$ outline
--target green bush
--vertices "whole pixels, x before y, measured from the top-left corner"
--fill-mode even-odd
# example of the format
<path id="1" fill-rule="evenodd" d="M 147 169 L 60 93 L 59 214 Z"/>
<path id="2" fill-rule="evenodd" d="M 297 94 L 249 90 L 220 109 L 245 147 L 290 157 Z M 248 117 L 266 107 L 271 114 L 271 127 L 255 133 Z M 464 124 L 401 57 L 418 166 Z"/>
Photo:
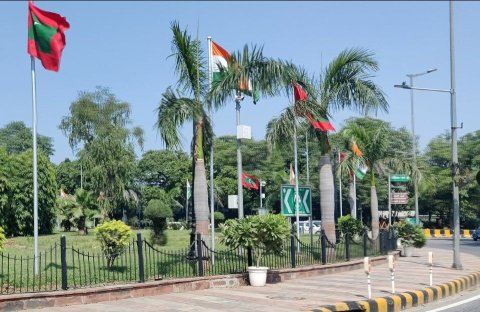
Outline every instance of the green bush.
<path id="1" fill-rule="evenodd" d="M 225 217 L 223 213 L 219 211 L 215 211 L 214 214 L 215 226 L 218 227 L 225 221 Z"/>
<path id="2" fill-rule="evenodd" d="M 403 221 L 394 224 L 394 227 L 397 232 L 403 246 L 412 246 L 416 248 L 421 248 L 425 245 L 427 240 L 422 228 L 418 225 Z"/>
<path id="3" fill-rule="evenodd" d="M 283 243 L 290 234 L 290 226 L 285 217 L 281 215 L 267 214 L 265 215 L 260 215 L 248 216 L 242 219 L 230 219 L 220 226 L 223 233 L 223 237 L 222 242 L 227 246 L 234 248 L 241 247 L 246 248 L 251 247 L 254 253 L 256 260 L 256 266 L 259 267 L 264 254 L 271 253 L 280 253 L 283 249 Z"/>
<path id="4" fill-rule="evenodd" d="M 151 235 L 150 240 L 155 244 L 162 245 L 166 245 L 167 241 L 167 237 L 165 232 L 164 232 L 167 228 L 167 218 L 170 218 L 174 215 L 170 207 L 170 202 L 156 199 L 149 200 L 149 202 L 147 207 L 144 212 L 144 216 L 152 222 L 151 230 Z"/>
<path id="5" fill-rule="evenodd" d="M 338 219 L 338 228 L 343 234 L 347 234 L 351 236 L 352 237 L 356 235 L 362 235 L 364 230 L 364 226 L 361 220 L 355 219 L 350 216 L 352 215 L 345 215 L 347 216 L 343 216 Z"/>
<path id="6" fill-rule="evenodd" d="M 123 222 L 119 220 L 115 220 L 111 221 L 105 222 L 95 228 L 95 235 L 96 239 L 100 242 L 102 251 L 107 259 L 107 267 L 110 268 L 112 267 L 115 260 L 125 249 L 128 245 L 130 240 L 133 235 L 131 228 Z"/>

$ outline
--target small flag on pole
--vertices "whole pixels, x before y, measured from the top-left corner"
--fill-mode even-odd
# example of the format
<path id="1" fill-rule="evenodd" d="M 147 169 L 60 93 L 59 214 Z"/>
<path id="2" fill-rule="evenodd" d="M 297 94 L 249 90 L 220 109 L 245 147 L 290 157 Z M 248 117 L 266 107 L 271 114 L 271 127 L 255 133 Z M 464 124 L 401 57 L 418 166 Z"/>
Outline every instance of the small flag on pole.
<path id="1" fill-rule="evenodd" d="M 363 152 L 361 151 L 356 143 L 357 142 L 353 142 L 352 147 L 351 149 L 354 154 L 359 157 L 361 157 L 363 154 Z"/>
<path id="2" fill-rule="evenodd" d="M 290 171 L 289 182 L 291 185 L 295 185 L 295 174 L 292 163 L 290 163 Z"/>
<path id="3" fill-rule="evenodd" d="M 58 71 L 62 52 L 66 44 L 64 33 L 70 26 L 65 17 L 53 12 L 44 11 L 36 7 L 31 0 L 29 2 L 28 27 L 28 53 L 33 57 L 39 58 L 45 69 L 54 71 Z"/>
<path id="4" fill-rule="evenodd" d="M 186 185 L 187 189 L 187 201 L 191 196 L 191 187 L 188 180 L 187 181 L 187 187 Z"/>
<path id="5" fill-rule="evenodd" d="M 255 175 L 250 175 L 243 172 L 242 175 L 242 185 L 247 188 L 252 189 L 258 190 L 259 188 L 260 183 L 258 177 L 254 176 Z"/>
<path id="6" fill-rule="evenodd" d="M 228 68 L 228 66 L 230 62 L 230 54 L 223 48 L 219 45 L 213 41 L 212 42 L 212 81 L 215 83 L 221 80 L 221 73 L 220 68 Z"/>
<path id="7" fill-rule="evenodd" d="M 355 176 L 360 180 L 362 180 L 365 176 L 368 170 L 368 167 L 364 165 L 360 165 L 360 164 L 356 167 L 355 172 Z"/>

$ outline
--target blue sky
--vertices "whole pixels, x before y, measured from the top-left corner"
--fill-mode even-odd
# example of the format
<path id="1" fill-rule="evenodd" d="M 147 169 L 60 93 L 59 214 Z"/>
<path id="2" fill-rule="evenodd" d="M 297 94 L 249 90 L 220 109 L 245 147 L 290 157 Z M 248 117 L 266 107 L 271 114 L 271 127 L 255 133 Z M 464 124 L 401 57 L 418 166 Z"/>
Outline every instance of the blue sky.
<path id="1" fill-rule="evenodd" d="M 439 68 L 436 72 L 415 79 L 415 85 L 419 87 L 450 89 L 449 6 L 448 1 L 400 2 L 359 1 L 335 2 L 244 1 L 164 2 L 146 1 L 37 1 L 36 5 L 42 9 L 59 13 L 67 17 L 71 27 L 66 33 L 67 42 L 59 73 L 45 71 L 37 60 L 37 85 L 38 133 L 54 138 L 55 155 L 51 159 L 57 164 L 67 158 L 74 158 L 67 139 L 58 128 L 62 117 L 68 115 L 70 103 L 77 98 L 79 91 L 94 91 L 96 86 L 107 86 L 118 98 L 131 104 L 133 124 L 144 128 L 146 136 L 145 150 L 164 148 L 154 127 L 156 119 L 155 110 L 165 89 L 176 82 L 173 59 L 168 57 L 171 53 L 171 37 L 170 22 L 176 20 L 194 36 L 198 32 L 207 50 L 207 35 L 231 52 L 242 48 L 244 44 L 264 45 L 264 55 L 289 60 L 316 74 L 342 50 L 354 47 L 366 48 L 374 52 L 381 68 L 373 79 L 385 92 L 390 105 L 390 113 L 376 116 L 391 123 L 395 127 L 410 127 L 410 92 L 392 86 L 407 80 L 406 74 L 421 72 L 431 68 Z M 0 6 L 0 108 L 0 128 L 12 121 L 22 120 L 28 127 L 32 127 L 30 59 L 26 51 L 27 35 L 27 1 L 1 1 Z M 458 123 L 463 122 L 465 127 L 458 132 L 459 136 L 478 130 L 479 105 L 477 96 L 480 47 L 478 35 L 480 28 L 480 2 L 455 2 L 455 32 Z M 421 149 L 425 147 L 431 138 L 450 130 L 450 96 L 446 93 L 415 91 L 415 125 Z M 262 99 L 254 106 L 249 97 L 242 103 L 241 123 L 252 127 L 252 136 L 256 139 L 264 139 L 266 123 L 274 116 L 278 116 L 289 103 L 287 98 Z M 235 131 L 235 106 L 233 100 L 213 115 L 216 135 L 233 135 Z M 344 120 L 357 114 L 350 111 L 334 112 L 332 122 L 339 130 Z M 190 124 L 182 130 L 186 149 L 190 138 L 191 128 Z"/>

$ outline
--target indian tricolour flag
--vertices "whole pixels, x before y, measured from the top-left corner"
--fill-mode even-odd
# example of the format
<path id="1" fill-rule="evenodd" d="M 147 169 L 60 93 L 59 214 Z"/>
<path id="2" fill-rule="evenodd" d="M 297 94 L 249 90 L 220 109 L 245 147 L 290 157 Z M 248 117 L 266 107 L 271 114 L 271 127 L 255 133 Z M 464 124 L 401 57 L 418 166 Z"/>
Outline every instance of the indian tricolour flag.
<path id="1" fill-rule="evenodd" d="M 213 41 L 212 42 L 212 82 L 218 82 L 221 78 L 221 73 L 220 68 L 228 68 L 228 65 L 230 61 L 230 54 L 223 48 L 219 45 Z"/>

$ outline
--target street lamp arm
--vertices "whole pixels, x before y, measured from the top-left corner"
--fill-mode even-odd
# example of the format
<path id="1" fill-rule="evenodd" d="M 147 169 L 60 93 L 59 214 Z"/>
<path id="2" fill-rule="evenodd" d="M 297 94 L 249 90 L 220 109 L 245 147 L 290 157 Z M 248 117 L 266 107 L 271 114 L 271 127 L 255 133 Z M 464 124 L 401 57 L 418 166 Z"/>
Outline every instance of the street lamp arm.
<path id="1" fill-rule="evenodd" d="M 425 88 L 413 87 L 408 85 L 404 82 L 403 84 L 399 85 L 394 85 L 395 88 L 401 88 L 411 90 L 431 91 L 435 92 L 439 92 L 452 93 L 452 90 L 450 89 L 441 89 Z"/>

